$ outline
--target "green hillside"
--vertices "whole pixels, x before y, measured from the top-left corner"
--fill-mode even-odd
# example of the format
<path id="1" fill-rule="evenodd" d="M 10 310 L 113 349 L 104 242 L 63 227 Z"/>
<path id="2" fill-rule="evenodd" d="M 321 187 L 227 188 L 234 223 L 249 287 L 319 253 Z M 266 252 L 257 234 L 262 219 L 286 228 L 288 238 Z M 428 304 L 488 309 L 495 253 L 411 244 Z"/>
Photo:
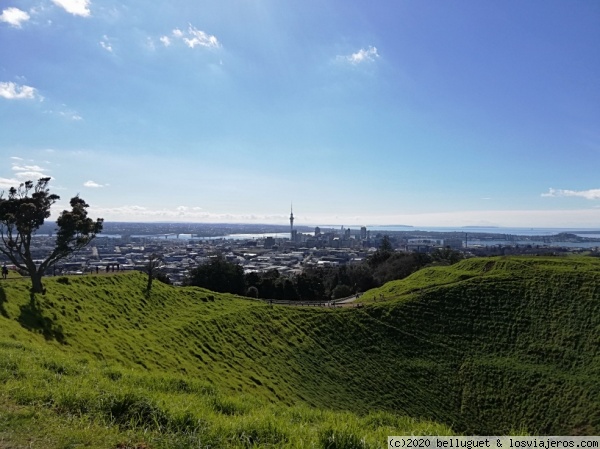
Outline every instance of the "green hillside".
<path id="1" fill-rule="evenodd" d="M 478 258 L 464 261 L 454 266 L 421 270 L 406 280 L 389 283 L 364 295 L 364 302 L 374 304 L 368 309 L 370 315 L 384 317 L 389 321 L 408 324 L 404 329 L 408 341 L 414 340 L 421 353 L 432 350 L 430 357 L 449 363 L 454 371 L 453 381 L 448 384 L 448 393 L 457 401 L 454 410 L 461 413 L 460 426 L 479 433 L 499 434 L 511 427 L 527 429 L 531 434 L 594 434 L 600 430 L 600 263 L 590 258 Z M 447 356 L 437 350 L 445 345 Z M 381 297 L 388 298 L 385 302 L 377 302 Z"/>
<path id="2" fill-rule="evenodd" d="M 141 274 L 47 279 L 48 293 L 31 301 L 26 279 L 0 282 L 0 411 L 0 448 L 3 440 L 25 445 L 27 429 L 34 419 L 41 447 L 72 447 L 76 444 L 122 447 L 206 447 L 385 447 L 386 435 L 463 432 L 494 435 L 520 431 L 536 434 L 598 434 L 600 428 L 600 265 L 593 258 L 507 258 L 466 260 L 454 266 L 424 269 L 405 279 L 364 294 L 365 307 L 344 309 L 275 306 L 194 288 L 177 288 L 156 283 L 150 296 L 144 295 L 145 279 Z M 66 440 L 50 429 L 73 428 Z"/>

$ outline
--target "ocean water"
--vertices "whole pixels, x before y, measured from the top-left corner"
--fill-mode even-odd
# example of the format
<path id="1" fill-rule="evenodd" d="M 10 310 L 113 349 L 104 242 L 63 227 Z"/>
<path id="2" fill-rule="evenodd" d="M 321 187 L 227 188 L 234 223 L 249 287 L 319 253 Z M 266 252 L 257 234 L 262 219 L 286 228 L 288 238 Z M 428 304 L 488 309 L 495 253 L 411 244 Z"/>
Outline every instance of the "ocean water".
<path id="1" fill-rule="evenodd" d="M 587 237 L 595 237 L 600 236 L 600 228 L 543 228 L 521 227 L 425 227 L 414 227 L 398 225 L 390 225 L 388 226 L 377 226 L 367 227 L 368 230 L 380 232 L 383 231 L 418 231 L 441 232 L 480 233 L 507 234 L 521 236 L 549 236 L 561 233 L 570 233 Z"/>
<path id="2" fill-rule="evenodd" d="M 561 233 L 571 233 L 583 237 L 596 238 L 600 238 L 600 228 L 548 228 L 514 227 L 415 227 L 399 225 L 384 225 L 382 226 L 367 226 L 367 230 L 373 233 L 392 231 L 400 231 L 415 232 L 419 231 L 434 232 L 455 232 L 468 235 L 469 240 L 477 241 L 477 234 L 495 234 L 528 237 L 537 236 L 543 237 L 555 235 Z M 281 232 L 277 233 L 262 233 L 252 234 L 248 233 L 224 235 L 215 237 L 196 237 L 191 234 L 134 235 L 131 237 L 141 237 L 174 240 L 172 239 L 191 240 L 211 240 L 224 239 L 245 240 L 262 239 L 266 237 L 273 237 L 277 239 L 284 238 L 289 238 L 289 232 Z M 102 234 L 101 236 L 121 238 L 119 234 Z M 334 226 L 322 226 L 323 231 Z M 349 227 L 354 231 L 358 231 L 360 227 Z M 544 243 L 541 239 L 540 244 Z"/>

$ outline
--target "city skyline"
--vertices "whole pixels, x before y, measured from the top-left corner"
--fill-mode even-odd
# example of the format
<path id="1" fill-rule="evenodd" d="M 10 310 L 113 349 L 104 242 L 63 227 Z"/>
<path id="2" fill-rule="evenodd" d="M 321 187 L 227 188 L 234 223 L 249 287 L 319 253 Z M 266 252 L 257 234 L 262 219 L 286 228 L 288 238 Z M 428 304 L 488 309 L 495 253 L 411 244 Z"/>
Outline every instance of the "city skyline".
<path id="1" fill-rule="evenodd" d="M 460 4 L 382 1 L 372 5 L 354 1 L 283 3 L 272 0 L 177 2 L 70 0 L 8 0 L 0 8 L 0 191 L 43 176 L 52 176 L 51 189 L 62 197 L 55 210 L 66 207 L 69 198 L 79 193 L 90 205 L 90 214 L 111 221 L 189 222 L 290 224 L 286 208 L 293 197 L 295 224 L 446 226 L 600 227 L 600 183 L 596 171 L 600 158 L 600 3 L 579 1 L 468 1 Z"/>

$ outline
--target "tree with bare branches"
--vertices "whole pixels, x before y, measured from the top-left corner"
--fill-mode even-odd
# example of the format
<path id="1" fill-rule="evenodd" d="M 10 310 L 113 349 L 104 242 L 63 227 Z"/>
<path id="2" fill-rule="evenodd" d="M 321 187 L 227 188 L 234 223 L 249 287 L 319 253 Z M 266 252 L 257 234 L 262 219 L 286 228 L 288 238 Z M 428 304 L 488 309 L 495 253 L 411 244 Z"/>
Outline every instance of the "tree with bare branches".
<path id="1" fill-rule="evenodd" d="M 159 268 L 162 263 L 163 258 L 161 254 L 155 253 L 151 253 L 148 257 L 145 267 L 145 272 L 147 273 L 148 277 L 146 291 L 148 295 L 150 292 L 152 287 L 153 279 L 157 276 Z"/>

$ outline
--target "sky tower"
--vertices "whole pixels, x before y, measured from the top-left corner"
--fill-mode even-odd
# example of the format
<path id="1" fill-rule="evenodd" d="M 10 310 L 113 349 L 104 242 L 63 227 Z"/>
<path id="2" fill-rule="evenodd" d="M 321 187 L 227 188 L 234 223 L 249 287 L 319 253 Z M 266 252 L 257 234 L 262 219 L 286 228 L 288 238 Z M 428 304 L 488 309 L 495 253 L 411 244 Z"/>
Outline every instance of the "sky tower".
<path id="1" fill-rule="evenodd" d="M 293 211 L 293 205 L 291 205 L 291 211 L 289 221 L 290 219 L 290 240 L 292 241 L 294 240 L 293 231 L 293 224 L 294 220 Z"/>

